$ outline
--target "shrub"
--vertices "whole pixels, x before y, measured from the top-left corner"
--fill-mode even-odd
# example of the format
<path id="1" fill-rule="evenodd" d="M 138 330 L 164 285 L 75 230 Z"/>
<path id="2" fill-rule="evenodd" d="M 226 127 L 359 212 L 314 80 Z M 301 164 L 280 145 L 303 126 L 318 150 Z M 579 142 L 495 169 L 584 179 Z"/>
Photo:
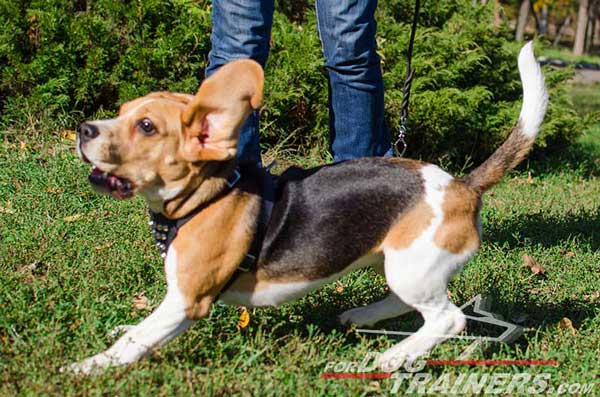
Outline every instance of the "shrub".
<path id="1" fill-rule="evenodd" d="M 202 78 L 210 43 L 210 2 L 186 0 L 148 0 L 126 1 L 94 0 L 0 0 L 0 120 L 4 126 L 21 126 L 29 121 L 25 113 L 47 118 L 68 114 L 87 118 L 99 110 L 113 114 L 121 102 L 157 90 L 195 92 Z M 506 26 L 494 27 L 491 6 L 471 6 L 469 1 L 441 0 L 424 4 L 415 46 L 413 63 L 416 69 L 410 113 L 409 155 L 461 167 L 468 163 L 478 163 L 496 148 L 518 116 L 521 94 L 516 61 L 519 45 L 513 42 Z M 274 22 L 271 55 L 267 66 L 265 104 L 262 114 L 263 146 L 294 150 L 304 155 L 312 150 L 323 156 L 328 145 L 327 88 L 312 2 L 280 1 Z M 413 3 L 406 0 L 380 0 L 378 11 L 379 50 L 383 60 L 387 119 L 393 135 L 397 131 L 405 70 L 405 55 L 409 34 Z M 537 147 L 549 151 L 573 141 L 584 125 L 565 92 L 565 83 L 571 72 L 546 69 L 551 95 L 550 107 Z"/>

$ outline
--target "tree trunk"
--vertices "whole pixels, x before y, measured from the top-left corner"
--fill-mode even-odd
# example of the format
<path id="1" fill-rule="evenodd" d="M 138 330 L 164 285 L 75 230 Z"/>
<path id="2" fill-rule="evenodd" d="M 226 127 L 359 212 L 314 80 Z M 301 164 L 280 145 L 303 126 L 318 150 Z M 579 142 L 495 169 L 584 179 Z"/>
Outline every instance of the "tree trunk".
<path id="1" fill-rule="evenodd" d="M 538 17 L 538 34 L 541 36 L 546 36 L 548 32 L 548 16 L 549 12 L 547 7 L 543 7 L 540 12 L 540 14 Z"/>
<path id="2" fill-rule="evenodd" d="M 589 20 L 587 30 L 585 49 L 586 53 L 590 53 L 593 47 L 594 43 L 594 35 L 596 27 L 595 24 L 596 23 L 595 18 L 591 17 Z"/>
<path id="3" fill-rule="evenodd" d="M 554 47 L 558 46 L 566 28 L 570 25 L 571 21 L 571 17 L 572 16 L 568 15 L 567 16 L 562 23 L 557 31 L 553 44 Z"/>
<path id="4" fill-rule="evenodd" d="M 530 0 L 524 0 L 521 4 L 517 23 L 516 34 L 516 41 L 523 41 L 524 37 L 525 29 L 527 22 L 528 17 L 530 8 Z"/>
<path id="5" fill-rule="evenodd" d="M 495 28 L 499 28 L 501 26 L 502 22 L 502 18 L 501 11 L 502 9 L 500 5 L 499 0 L 494 0 L 494 24 Z"/>
<path id="6" fill-rule="evenodd" d="M 585 39 L 586 28 L 588 23 L 588 12 L 589 0 L 580 0 L 578 14 L 577 26 L 576 30 L 575 39 L 573 50 L 574 55 L 582 55 L 584 51 Z"/>

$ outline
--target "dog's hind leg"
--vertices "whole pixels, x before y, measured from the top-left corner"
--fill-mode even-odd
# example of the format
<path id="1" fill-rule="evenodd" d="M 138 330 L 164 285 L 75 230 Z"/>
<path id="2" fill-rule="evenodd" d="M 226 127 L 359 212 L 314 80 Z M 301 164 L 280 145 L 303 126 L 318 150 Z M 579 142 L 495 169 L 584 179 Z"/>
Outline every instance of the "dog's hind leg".
<path id="1" fill-rule="evenodd" d="M 382 320 L 397 317 L 415 309 L 405 303 L 393 293 L 390 293 L 386 298 L 382 300 L 363 307 L 356 308 L 348 310 L 339 315 L 339 320 L 341 324 L 354 324 L 358 326 L 373 325 Z"/>
<path id="2" fill-rule="evenodd" d="M 461 310 L 450 301 L 447 295 L 447 283 L 454 272 L 461 267 L 469 259 L 470 255 L 456 255 L 434 246 L 405 249 L 401 250 L 386 249 L 385 273 L 389 288 L 405 303 L 418 311 L 422 316 L 425 322 L 415 333 L 389 349 L 381 355 L 378 362 L 381 369 L 387 371 L 394 370 L 405 361 L 412 361 L 427 352 L 437 344 L 460 333 L 466 325 L 466 319 Z"/>

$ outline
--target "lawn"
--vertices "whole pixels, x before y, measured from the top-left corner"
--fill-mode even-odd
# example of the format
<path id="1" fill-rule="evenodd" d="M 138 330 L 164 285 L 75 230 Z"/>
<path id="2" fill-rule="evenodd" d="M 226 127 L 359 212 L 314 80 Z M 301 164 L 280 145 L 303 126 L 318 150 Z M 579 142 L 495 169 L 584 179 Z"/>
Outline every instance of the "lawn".
<path id="1" fill-rule="evenodd" d="M 206 319 L 161 350 L 132 367 L 113 369 L 102 375 L 88 378 L 58 372 L 59 367 L 103 350 L 112 342 L 106 333 L 117 325 L 138 322 L 158 305 L 165 291 L 161 261 L 151 242 L 146 223 L 146 211 L 141 199 L 119 202 L 93 193 L 87 182 L 88 168 L 74 154 L 72 142 L 55 130 L 52 138 L 40 139 L 33 130 L 25 140 L 25 134 L 3 135 L 0 144 L 0 344 L 0 395 L 102 396 L 107 395 L 262 395 L 283 396 L 390 395 L 392 380 L 320 379 L 328 361 L 360 361 L 367 351 L 381 351 L 392 344 L 394 339 L 361 334 L 337 325 L 335 315 L 346 309 L 371 302 L 385 296 L 384 282 L 370 271 L 359 271 L 294 303 L 278 308 L 252 309 L 249 327 L 238 330 L 239 308 L 217 306 Z M 525 328 L 522 336 L 511 344 L 489 344 L 471 354 L 473 359 L 518 359 L 557 360 L 556 366 L 429 366 L 423 370 L 436 378 L 445 374 L 453 380 L 461 374 L 550 373 L 550 384 L 600 382 L 600 183 L 600 126 L 596 127 L 559 155 L 526 163 L 485 196 L 483 213 L 484 242 L 480 252 L 451 283 L 449 293 L 459 305 L 480 294 L 493 298 L 492 311 Z M 436 348 L 429 358 L 441 360 L 455 359 L 469 343 L 454 339 Z M 419 325 L 419 316 L 410 313 L 401 319 L 379 323 L 376 328 L 411 330 Z M 523 254 L 530 255 L 546 269 L 543 275 L 523 266 Z"/>
<path id="2" fill-rule="evenodd" d="M 546 57 L 559 59 L 563 60 L 567 62 L 576 63 L 583 63 L 600 64 L 600 57 L 597 53 L 595 54 L 573 55 L 572 48 L 560 47 L 547 47 L 542 50 L 542 55 Z"/>

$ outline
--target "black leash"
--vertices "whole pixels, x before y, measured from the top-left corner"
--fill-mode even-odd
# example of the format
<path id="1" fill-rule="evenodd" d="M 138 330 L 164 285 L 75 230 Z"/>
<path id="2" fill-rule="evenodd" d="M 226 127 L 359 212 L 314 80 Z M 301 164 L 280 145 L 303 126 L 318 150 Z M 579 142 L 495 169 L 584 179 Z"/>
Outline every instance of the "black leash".
<path id="1" fill-rule="evenodd" d="M 418 20 L 420 11 L 420 0 L 416 0 L 413 20 L 407 55 L 406 79 L 403 88 L 403 98 L 401 106 L 401 115 L 399 131 L 397 140 L 394 142 L 393 147 L 394 152 L 397 157 L 401 157 L 405 154 L 408 145 L 405 140 L 407 129 L 408 110 L 409 106 L 411 86 L 415 71 L 412 67 L 412 58 L 414 41 L 416 33 Z M 402 144 L 402 150 L 399 150 L 398 145 Z"/>

